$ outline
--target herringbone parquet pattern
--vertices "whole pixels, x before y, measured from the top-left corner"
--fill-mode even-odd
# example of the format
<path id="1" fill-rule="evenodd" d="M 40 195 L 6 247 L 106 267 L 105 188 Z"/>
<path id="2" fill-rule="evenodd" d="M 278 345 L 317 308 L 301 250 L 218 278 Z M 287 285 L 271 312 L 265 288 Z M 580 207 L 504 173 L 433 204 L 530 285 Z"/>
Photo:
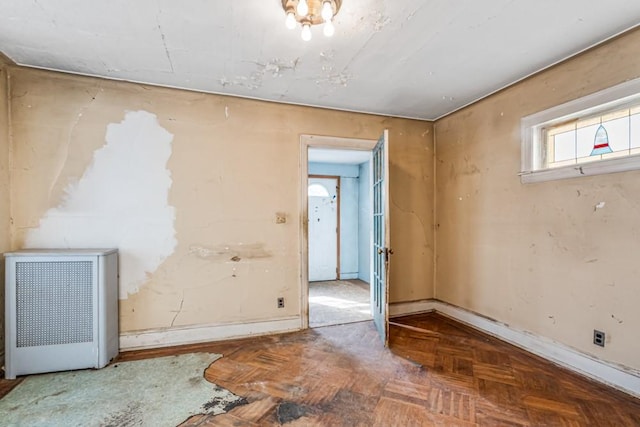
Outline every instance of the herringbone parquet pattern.
<path id="1" fill-rule="evenodd" d="M 219 352 L 225 355 L 205 371 L 206 378 L 246 398 L 249 403 L 217 416 L 197 416 L 185 421 L 183 426 L 259 426 L 284 424 L 290 426 L 623 426 L 640 426 L 640 401 L 620 392 L 593 382 L 507 344 L 435 314 L 424 314 L 395 320 L 391 328 L 391 349 L 382 348 L 371 322 L 328 327 L 282 335 L 158 350 L 124 353 L 119 359 L 125 360 L 197 351 Z"/>

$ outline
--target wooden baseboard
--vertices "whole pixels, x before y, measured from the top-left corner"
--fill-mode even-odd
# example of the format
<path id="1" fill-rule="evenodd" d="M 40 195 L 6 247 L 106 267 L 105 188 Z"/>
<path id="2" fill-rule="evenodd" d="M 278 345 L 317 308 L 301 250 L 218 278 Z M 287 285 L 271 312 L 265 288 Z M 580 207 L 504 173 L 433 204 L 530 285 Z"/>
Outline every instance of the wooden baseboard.
<path id="1" fill-rule="evenodd" d="M 390 304 L 390 317 L 395 317 L 426 312 L 434 311 L 462 323 L 505 341 L 580 374 L 630 394 L 636 397 L 640 397 L 640 372 L 626 367 L 617 365 L 604 361 L 555 341 L 526 331 L 519 330 L 465 309 L 434 299 L 412 302 Z"/>

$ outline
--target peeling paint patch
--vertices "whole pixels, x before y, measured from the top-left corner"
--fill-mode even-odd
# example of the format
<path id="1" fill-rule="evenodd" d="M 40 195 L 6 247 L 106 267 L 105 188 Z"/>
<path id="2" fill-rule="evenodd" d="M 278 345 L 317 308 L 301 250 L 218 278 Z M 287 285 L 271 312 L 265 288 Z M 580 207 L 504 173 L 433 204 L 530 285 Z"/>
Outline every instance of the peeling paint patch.
<path id="1" fill-rule="evenodd" d="M 224 244 L 211 247 L 192 245 L 189 249 L 190 254 L 202 259 L 220 261 L 227 261 L 238 262 L 243 259 L 249 260 L 269 258 L 273 255 L 265 249 L 264 243 L 255 243 L 251 244 Z"/>
<path id="2" fill-rule="evenodd" d="M 319 85 L 327 83 L 334 86 L 340 86 L 347 87 L 348 83 L 351 79 L 351 75 L 347 73 L 344 72 L 336 74 L 330 74 L 327 76 L 315 78 L 316 85 Z"/>
<path id="3" fill-rule="evenodd" d="M 294 72 L 300 63 L 300 58 L 297 58 L 291 61 L 283 61 L 278 58 L 274 58 L 264 63 L 260 62 L 254 62 L 257 66 L 257 70 L 251 73 L 250 77 L 244 76 L 237 76 L 231 80 L 226 77 L 219 78 L 219 83 L 223 88 L 227 86 L 238 86 L 253 90 L 260 88 L 266 75 L 275 78 L 281 77 L 287 72 Z"/>
<path id="4" fill-rule="evenodd" d="M 600 202 L 594 206 L 594 212 L 598 210 L 599 209 L 600 209 L 604 208 L 605 204 L 605 203 L 606 202 L 602 201 Z"/>
<path id="5" fill-rule="evenodd" d="M 40 221 L 39 227 L 28 232 L 25 242 L 25 248 L 119 248 L 120 285 L 119 289 L 120 299 L 126 299 L 129 295 L 137 292 L 149 274 L 153 274 L 162 262 L 173 253 L 177 244 L 175 228 L 175 209 L 168 204 L 168 195 L 172 184 L 171 173 L 165 166 L 172 153 L 171 144 L 174 136 L 160 126 L 155 115 L 145 111 L 127 112 L 123 122 L 108 124 L 106 134 L 106 144 L 94 152 L 93 160 L 80 179 L 66 188 L 63 201 L 59 206 L 49 209 Z"/>
<path id="6" fill-rule="evenodd" d="M 283 61 L 277 58 L 275 58 L 265 63 L 261 63 L 257 62 L 259 68 L 257 72 L 263 76 L 266 74 L 270 74 L 274 77 L 281 77 L 283 72 L 289 70 L 295 71 L 300 61 L 299 57 L 292 61 Z"/>
<path id="7" fill-rule="evenodd" d="M 380 12 L 374 12 L 374 21 L 373 30 L 376 32 L 380 32 L 387 25 L 391 22 L 391 18 L 387 17 L 389 16 L 385 16 Z"/>

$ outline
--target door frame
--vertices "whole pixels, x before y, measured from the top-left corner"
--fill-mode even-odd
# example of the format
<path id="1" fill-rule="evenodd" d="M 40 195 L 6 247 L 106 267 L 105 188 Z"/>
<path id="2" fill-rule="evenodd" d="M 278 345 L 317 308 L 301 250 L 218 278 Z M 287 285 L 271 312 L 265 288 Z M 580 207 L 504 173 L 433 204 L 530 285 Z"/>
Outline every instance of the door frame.
<path id="1" fill-rule="evenodd" d="M 317 175 L 308 175 L 308 179 L 316 178 L 325 179 L 335 179 L 337 183 L 336 190 L 336 216 L 337 214 L 336 223 L 336 258 L 337 256 L 336 265 L 336 280 L 340 280 L 340 247 L 341 243 L 340 224 L 340 203 L 341 199 L 340 195 L 341 181 L 341 177 L 334 175 Z M 308 188 L 308 181 L 307 183 L 307 190 Z M 307 217 L 308 215 L 308 210 L 307 212 Z M 308 216 L 307 218 L 307 223 L 308 221 Z"/>
<path id="2" fill-rule="evenodd" d="M 304 134 L 300 136 L 299 191 L 299 205 L 301 214 L 299 224 L 300 238 L 300 251 L 301 257 L 299 277 L 300 277 L 300 309 L 301 329 L 308 329 L 309 325 L 309 303 L 308 299 L 309 293 L 308 268 L 308 164 L 308 148 L 315 148 L 340 149 L 353 150 L 372 151 L 378 141 L 377 139 L 361 139 Z"/>

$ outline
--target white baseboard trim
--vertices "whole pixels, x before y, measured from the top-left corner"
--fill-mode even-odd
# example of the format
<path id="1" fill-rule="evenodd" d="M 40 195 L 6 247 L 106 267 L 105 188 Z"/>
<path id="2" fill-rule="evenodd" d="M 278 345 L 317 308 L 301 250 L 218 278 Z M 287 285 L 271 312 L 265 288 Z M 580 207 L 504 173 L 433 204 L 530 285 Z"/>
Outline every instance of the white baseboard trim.
<path id="1" fill-rule="evenodd" d="M 425 300 L 414 302 L 390 304 L 390 317 L 395 317 L 423 312 L 434 311 L 500 339 L 546 359 L 580 374 L 625 392 L 635 397 L 640 397 L 640 372 L 629 370 L 595 358 L 582 352 L 547 338 L 513 328 L 497 321 L 487 318 L 462 308 L 436 300 Z"/>
<path id="2" fill-rule="evenodd" d="M 248 323 L 218 324 L 203 326 L 183 327 L 168 329 L 161 329 L 124 333 L 120 335 L 119 343 L 121 351 L 165 347 L 223 340 L 288 332 L 301 330 L 301 319 L 297 316 L 283 319 Z"/>
<path id="3" fill-rule="evenodd" d="M 436 307 L 436 300 L 428 299 L 430 300 L 422 300 L 409 302 L 393 303 L 389 304 L 389 316 L 390 318 L 403 316 L 434 311 Z"/>
<path id="4" fill-rule="evenodd" d="M 358 274 L 357 272 L 355 273 L 340 273 L 340 280 L 358 279 Z"/>

